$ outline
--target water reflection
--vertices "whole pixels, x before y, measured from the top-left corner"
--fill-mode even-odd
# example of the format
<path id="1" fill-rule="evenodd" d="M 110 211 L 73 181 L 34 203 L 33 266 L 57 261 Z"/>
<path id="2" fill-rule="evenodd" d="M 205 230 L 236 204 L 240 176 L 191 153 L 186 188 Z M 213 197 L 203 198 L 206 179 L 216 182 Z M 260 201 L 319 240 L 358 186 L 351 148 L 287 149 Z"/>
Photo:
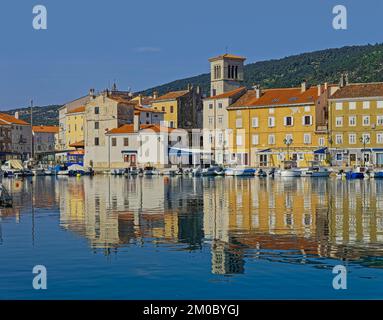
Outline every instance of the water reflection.
<path id="1" fill-rule="evenodd" d="M 92 178 L 42 177 L 22 181 L 10 180 L 4 181 L 15 197 L 15 208 L 1 210 L 1 220 L 15 218 L 18 222 L 23 211 L 35 208 L 59 210 L 59 223 L 62 228 L 88 239 L 91 249 L 109 254 L 123 246 L 134 245 L 140 246 L 147 242 L 177 250 L 197 251 L 207 247 L 211 254 L 211 271 L 215 274 L 236 274 L 246 272 L 245 259 L 261 259 L 290 263 L 314 263 L 311 259 L 325 257 L 347 260 L 372 267 L 381 267 L 383 252 L 383 181 L 349 181 L 318 179 L 293 179 L 289 180 L 225 178 L 165 178 L 161 177 L 145 178 L 133 178 L 96 176 Z M 0 222 L 0 245 L 2 240 Z"/>

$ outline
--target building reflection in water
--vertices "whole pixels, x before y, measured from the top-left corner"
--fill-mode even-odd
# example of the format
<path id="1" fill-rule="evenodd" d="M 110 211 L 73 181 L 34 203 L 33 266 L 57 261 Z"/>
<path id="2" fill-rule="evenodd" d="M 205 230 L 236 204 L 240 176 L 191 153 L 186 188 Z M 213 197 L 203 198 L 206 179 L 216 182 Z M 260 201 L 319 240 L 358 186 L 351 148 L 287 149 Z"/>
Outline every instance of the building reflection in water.
<path id="1" fill-rule="evenodd" d="M 157 177 L 149 178 L 131 178 L 107 176 L 96 176 L 92 178 L 49 177 L 34 179 L 32 184 L 27 180 L 17 183 L 10 179 L 6 180 L 15 197 L 16 204 L 14 208 L 0 210 L 0 219 L 15 217 L 20 220 L 20 209 L 33 205 L 37 208 L 60 208 L 60 227 L 87 238 L 93 250 L 102 250 L 107 254 L 125 245 L 141 245 L 145 242 L 171 246 L 178 250 L 202 250 L 204 246 L 211 249 L 211 271 L 216 274 L 227 274 L 244 273 L 246 259 L 264 259 L 294 263 L 309 263 L 313 257 L 325 257 L 351 260 L 380 267 L 379 257 L 383 257 L 383 181 L 344 181 L 332 179 L 246 179 L 226 177 L 208 178 Z"/>

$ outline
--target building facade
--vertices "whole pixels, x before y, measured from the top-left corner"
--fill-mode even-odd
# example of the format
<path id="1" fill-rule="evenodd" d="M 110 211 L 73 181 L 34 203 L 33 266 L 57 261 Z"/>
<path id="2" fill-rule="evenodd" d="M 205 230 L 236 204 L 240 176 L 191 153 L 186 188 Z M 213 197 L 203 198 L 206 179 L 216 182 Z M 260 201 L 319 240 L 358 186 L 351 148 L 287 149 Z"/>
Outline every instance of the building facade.
<path id="1" fill-rule="evenodd" d="M 55 126 L 32 126 L 33 142 L 33 153 L 34 159 L 43 159 L 54 160 L 55 156 L 54 157 L 56 144 L 57 135 L 59 132 L 59 127 Z"/>
<path id="2" fill-rule="evenodd" d="M 202 94 L 199 87 L 194 87 L 189 85 L 187 90 L 169 92 L 152 100 L 151 104 L 153 109 L 161 111 L 165 113 L 164 120 L 169 128 L 181 128 L 185 129 L 202 128 L 203 122 L 203 109 Z"/>
<path id="3" fill-rule="evenodd" d="M 66 113 L 65 126 L 66 126 L 65 131 L 65 150 L 69 150 L 75 148 L 71 145 L 75 145 L 84 141 L 84 122 L 85 106 L 81 106 L 71 110 Z"/>
<path id="4" fill-rule="evenodd" d="M 331 96 L 329 105 L 330 121 L 329 129 L 330 131 L 330 148 L 332 161 L 332 165 L 341 166 L 370 165 L 383 167 L 383 83 L 367 83 L 365 84 L 345 84 L 336 92 Z"/>
<path id="5" fill-rule="evenodd" d="M 15 158 L 20 158 L 18 159 L 26 160 L 31 157 L 32 143 L 32 134 L 31 125 L 25 121 L 19 119 L 17 111 L 13 117 L 7 114 L 0 113 L 0 120 L 11 127 L 11 149 L 13 154 Z"/>
<path id="6" fill-rule="evenodd" d="M 309 166 L 311 161 L 320 161 L 324 166 L 328 137 L 326 116 L 321 114 L 325 112 L 327 100 L 322 95 L 328 96 L 329 89 L 327 85 L 308 88 L 305 81 L 299 88 L 287 88 L 262 90 L 259 86 L 249 91 L 227 108 L 229 113 L 229 127 L 233 133 L 231 139 L 231 163 L 261 167 L 282 167 L 284 160 L 295 160 L 299 167 Z"/>

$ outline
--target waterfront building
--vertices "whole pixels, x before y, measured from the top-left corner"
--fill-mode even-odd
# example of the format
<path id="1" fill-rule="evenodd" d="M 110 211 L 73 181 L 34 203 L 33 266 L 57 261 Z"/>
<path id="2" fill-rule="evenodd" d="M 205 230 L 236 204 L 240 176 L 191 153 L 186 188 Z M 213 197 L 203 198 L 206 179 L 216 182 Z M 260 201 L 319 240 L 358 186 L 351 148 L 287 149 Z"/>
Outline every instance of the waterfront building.
<path id="1" fill-rule="evenodd" d="M 383 166 L 383 83 L 349 84 L 343 81 L 342 87 L 335 94 L 331 96 L 329 107 L 330 119 L 330 139 L 330 149 L 332 157 L 332 164 L 340 166 L 350 166 L 366 164 L 367 165 Z"/>
<path id="2" fill-rule="evenodd" d="M 33 142 L 33 151 L 34 159 L 39 160 L 45 159 L 48 160 L 54 160 L 55 158 L 56 135 L 59 133 L 59 127 L 55 126 L 32 126 Z"/>
<path id="3" fill-rule="evenodd" d="M 229 115 L 229 128 L 233 132 L 229 142 L 231 146 L 231 156 L 230 161 L 240 165 L 246 165 L 264 167 L 281 167 L 284 160 L 296 160 L 298 167 L 309 166 L 311 161 L 320 161 L 324 166 L 328 138 L 327 125 L 327 100 L 331 92 L 336 91 L 336 86 L 322 85 L 308 87 L 305 80 L 300 87 L 294 88 L 263 89 L 259 86 L 254 86 L 253 90 L 249 90 L 236 101 L 227 108 Z"/>
<path id="4" fill-rule="evenodd" d="M 5 161 L 13 158 L 12 147 L 11 126 L 12 125 L 2 120 L 0 120 L 0 161 Z"/>
<path id="5" fill-rule="evenodd" d="M 105 134 L 113 129 L 118 128 L 127 124 L 133 124 L 135 111 L 138 111 L 140 119 L 145 118 L 145 124 L 148 118 L 152 124 L 160 124 L 163 120 L 163 112 L 149 107 L 139 106 L 136 101 L 132 101 L 132 97 L 130 92 L 116 91 L 111 91 L 107 90 L 96 96 L 93 96 L 85 106 L 84 146 L 85 150 L 84 162 L 86 166 L 92 166 L 96 168 L 108 168 L 110 164 L 108 152 L 105 152 L 105 148 L 108 147 L 108 138 Z M 145 116 L 151 113 L 150 117 Z"/>
<path id="6" fill-rule="evenodd" d="M 226 108 L 237 100 L 247 91 L 243 86 L 244 66 L 244 62 L 246 58 L 229 54 L 225 54 L 209 59 L 210 65 L 210 97 L 203 99 L 203 106 L 204 150 L 211 152 L 211 160 L 219 164 L 225 164 L 229 162 L 229 141 L 230 133 L 228 129 L 229 122 L 228 117 L 228 112 Z"/>
<path id="7" fill-rule="evenodd" d="M 153 109 L 165 112 L 164 120 L 165 120 L 167 126 L 171 128 L 180 128 L 187 129 L 202 128 L 203 122 L 203 111 L 202 94 L 199 86 L 195 87 L 188 85 L 188 88 L 185 90 L 169 92 L 161 96 L 157 97 L 156 93 L 154 94 L 154 98 L 151 103 Z"/>
<path id="8" fill-rule="evenodd" d="M 59 150 L 65 150 L 69 149 L 69 144 L 77 141 L 73 141 L 67 142 L 67 139 L 73 138 L 73 131 L 72 134 L 68 134 L 67 129 L 68 129 L 67 124 L 68 114 L 70 118 L 72 112 L 77 109 L 77 111 L 85 105 L 91 98 L 95 93 L 94 89 L 90 89 L 89 94 L 79 98 L 66 103 L 59 109 L 59 135 L 58 140 Z M 76 122 L 80 119 L 76 118 Z M 71 127 L 73 130 L 74 128 L 72 125 Z M 73 121 L 75 119 L 69 119 Z M 80 114 L 81 116 L 81 110 Z"/>
<path id="9" fill-rule="evenodd" d="M 83 104 L 82 106 L 75 108 L 71 110 L 66 113 L 65 122 L 66 127 L 65 134 L 65 150 L 75 149 L 77 147 L 81 144 L 84 145 L 84 121 L 85 107 Z"/>
<path id="10" fill-rule="evenodd" d="M 118 168 L 137 167 L 137 154 L 139 145 L 138 141 L 139 127 L 139 120 L 140 112 L 135 110 L 134 120 L 134 124 L 126 124 L 108 131 L 106 134 L 107 138 L 106 139 L 105 150 L 108 155 L 108 168 Z"/>
<path id="11" fill-rule="evenodd" d="M 0 120 L 5 124 L 10 126 L 11 134 L 11 149 L 13 158 L 18 158 L 23 160 L 27 160 L 31 156 L 32 134 L 31 125 L 25 121 L 19 119 L 19 115 L 16 111 L 15 116 L 7 115 L 9 114 L 0 113 Z"/>

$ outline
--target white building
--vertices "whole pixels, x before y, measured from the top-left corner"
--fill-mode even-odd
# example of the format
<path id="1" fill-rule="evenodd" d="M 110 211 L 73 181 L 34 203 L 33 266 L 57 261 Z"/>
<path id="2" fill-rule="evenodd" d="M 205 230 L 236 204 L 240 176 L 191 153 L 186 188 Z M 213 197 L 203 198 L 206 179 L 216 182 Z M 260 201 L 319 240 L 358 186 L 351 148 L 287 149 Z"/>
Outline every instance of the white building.
<path id="1" fill-rule="evenodd" d="M 30 124 L 18 118 L 18 113 L 16 112 L 14 117 L 4 113 L 0 113 L 0 120 L 7 124 L 11 125 L 11 141 L 12 139 L 11 147 L 11 151 L 18 157 L 26 161 L 31 156 L 32 136 L 32 132 Z"/>

